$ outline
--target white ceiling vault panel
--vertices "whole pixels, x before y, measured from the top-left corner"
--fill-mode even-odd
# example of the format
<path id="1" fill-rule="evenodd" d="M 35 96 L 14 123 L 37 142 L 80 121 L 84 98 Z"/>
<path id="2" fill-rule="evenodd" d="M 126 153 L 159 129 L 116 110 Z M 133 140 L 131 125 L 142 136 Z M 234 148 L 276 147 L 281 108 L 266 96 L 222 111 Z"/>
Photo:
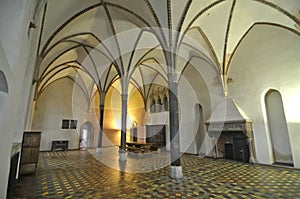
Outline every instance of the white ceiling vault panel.
<path id="1" fill-rule="evenodd" d="M 113 65 L 111 65 L 109 69 L 102 75 L 104 76 L 101 76 L 101 85 L 103 85 L 103 91 L 108 91 L 108 90 L 111 85 L 116 79 L 116 78 L 120 77 L 118 75 L 118 73 L 115 66 Z"/>
<path id="2" fill-rule="evenodd" d="M 180 50 L 183 51 L 189 51 L 189 50 L 185 48 L 190 48 L 194 49 L 191 51 L 200 52 L 196 54 L 203 54 L 207 53 L 209 58 L 216 63 L 217 66 L 218 60 L 215 54 L 215 53 L 214 49 L 210 46 L 210 42 L 206 36 L 206 35 L 202 30 L 200 27 L 195 27 L 190 29 L 189 29 L 182 41 Z M 193 53 L 188 53 L 191 54 L 195 54 Z"/>
<path id="3" fill-rule="evenodd" d="M 39 71 L 41 73 L 45 70 L 47 66 L 57 59 L 62 55 L 69 52 L 70 50 L 71 52 L 73 48 L 74 49 L 78 47 L 78 44 L 75 43 L 70 41 L 65 41 L 67 42 L 61 42 L 54 48 L 46 54 L 41 61 L 41 65 Z"/>
<path id="4" fill-rule="evenodd" d="M 299 56 L 295 56 L 295 54 L 299 53 L 300 47 L 299 36 L 280 27 L 277 27 L 264 24 L 260 24 L 253 27 L 250 31 L 248 35 L 243 41 L 238 48 L 234 57 L 231 64 L 231 67 L 237 67 L 241 64 L 246 68 L 250 68 L 244 71 L 247 72 L 247 70 L 251 70 L 251 66 L 255 65 L 262 66 L 269 66 L 270 70 L 275 65 L 281 66 L 282 70 L 286 70 L 287 65 L 297 65 L 297 63 L 300 63 Z M 273 54 L 277 55 L 282 54 L 282 56 L 278 57 L 274 57 Z M 229 75 L 231 70 L 229 70 Z M 259 35 L 259 37 L 256 36 Z M 255 57 L 255 59 L 252 58 Z"/>
<path id="5" fill-rule="evenodd" d="M 271 30 L 289 33 L 296 35 L 295 42 L 299 42 L 300 30 L 300 0 L 191 0 L 105 0 L 101 1 L 97 0 L 84 1 L 80 0 L 50 0 L 47 4 L 41 47 L 42 51 L 40 55 L 42 59 L 39 66 L 39 78 L 48 79 L 47 84 L 64 76 L 75 77 L 77 72 L 83 78 L 82 82 L 89 88 L 94 87 L 88 82 L 93 80 L 103 91 L 107 91 L 113 82 L 123 74 L 133 74 L 134 84 L 139 86 L 152 84 L 156 81 L 160 81 L 166 78 L 167 69 L 164 51 L 173 48 L 178 55 L 176 62 L 176 68 L 180 75 L 189 66 L 200 63 L 214 73 L 221 75 L 227 74 L 232 64 L 238 61 L 245 62 L 246 58 L 240 51 L 252 52 L 255 47 L 249 43 L 263 42 L 260 37 L 267 33 L 272 34 Z M 82 69 L 83 71 L 66 68 L 58 73 L 66 64 L 73 65 Z M 180 29 L 180 39 L 176 40 L 177 32 L 170 32 Z M 258 32 L 259 29 L 264 34 L 253 35 L 253 31 Z M 260 61 L 254 58 L 248 61 L 256 63 Z M 86 75 L 90 76 L 91 80 L 85 80 Z M 242 46 L 247 45 L 252 49 L 246 49 Z M 173 46 L 169 45 L 169 41 L 173 41 Z M 117 88 L 118 83 L 114 83 Z"/>
<path id="6" fill-rule="evenodd" d="M 165 38 L 167 43 L 167 46 L 169 46 L 169 29 L 171 24 L 169 24 L 168 17 L 168 0 L 160 1 L 153 0 L 149 0 L 150 5 L 153 10 L 152 13 L 155 17 L 156 18 L 158 23 L 156 27 L 160 29 L 162 29 L 162 35 L 159 37 Z"/>
<path id="7" fill-rule="evenodd" d="M 83 13 L 78 16 L 74 16 L 71 21 L 63 26 L 56 29 L 52 30 L 50 35 L 46 39 L 46 35 L 43 35 L 43 38 L 47 40 L 46 41 L 42 43 L 46 46 L 44 46 L 43 50 L 48 47 L 70 35 L 76 34 L 84 32 L 91 32 L 97 9 L 95 8 L 93 9 Z M 69 19 L 65 19 L 65 22 L 70 19 L 68 18 Z M 47 31 L 46 27 L 45 29 L 45 33 Z"/>
<path id="8" fill-rule="evenodd" d="M 100 6 L 100 7 L 95 8 L 95 17 L 90 19 L 92 21 L 92 25 L 90 31 L 94 33 L 101 41 L 104 41 L 109 38 L 114 34 L 112 27 L 112 22 L 111 22 L 106 9 L 104 6 Z"/>
<path id="9" fill-rule="evenodd" d="M 213 7 L 206 13 L 200 17 L 194 22 L 193 26 L 199 27 L 203 30 L 211 44 L 215 52 L 219 62 L 223 62 L 223 53 L 225 40 L 229 21 L 230 9 L 232 5 L 231 1 L 225 1 L 227 2 L 221 3 Z"/>
<path id="10" fill-rule="evenodd" d="M 141 68 L 140 67 L 136 67 L 134 73 L 132 74 L 132 78 L 133 78 L 135 82 L 137 82 L 138 85 L 143 85 L 143 77 L 141 73 Z"/>
<path id="11" fill-rule="evenodd" d="M 50 84 L 54 81 L 55 81 L 62 78 L 70 76 L 75 76 L 73 75 L 78 74 L 70 67 L 68 68 L 67 68 L 63 70 L 58 69 L 58 70 L 55 71 L 55 75 L 51 75 L 49 74 L 43 79 L 42 80 L 39 84 L 38 91 L 41 92 Z"/>
<path id="12" fill-rule="evenodd" d="M 88 72 L 93 80 L 97 82 L 99 81 L 99 74 L 97 72 L 97 66 L 94 60 L 89 51 L 86 49 L 82 47 L 76 50 L 78 55 L 77 61 L 82 68 Z"/>
<path id="13" fill-rule="evenodd" d="M 232 13 L 232 20 L 228 37 L 228 41 L 227 49 L 228 53 L 232 53 L 238 42 L 241 38 L 253 24 L 254 18 L 253 20 L 253 15 L 250 11 L 249 8 L 250 7 L 248 3 L 244 1 L 237 1 L 234 9 Z"/>
<path id="14" fill-rule="evenodd" d="M 43 35 L 42 41 L 42 45 L 44 45 L 53 32 L 61 26 L 66 20 L 71 18 L 83 9 L 99 2 L 98 0 L 91 0 L 87 1 L 77 0 L 50 0 L 52 1 L 47 1 L 47 8 L 45 21 Z"/>
<path id="15" fill-rule="evenodd" d="M 160 24 L 160 26 L 158 27 L 167 29 L 169 28 L 168 17 L 168 0 L 159 1 L 153 0 L 149 0 L 149 2 L 154 12 L 151 14 L 155 14 L 156 15 L 158 20 Z"/>
<path id="16" fill-rule="evenodd" d="M 248 2 L 247 5 L 249 8 L 248 12 L 252 15 L 253 21 L 254 23 L 259 22 L 268 22 L 273 23 L 280 24 L 287 27 L 294 28 L 296 27 L 294 26 L 296 22 L 291 18 L 290 14 L 294 17 L 291 12 L 285 11 L 280 7 L 272 4 L 264 4 L 256 2 Z M 300 4 L 298 0 L 298 12 L 299 10 Z"/>
<path id="17" fill-rule="evenodd" d="M 130 2 L 122 0 L 108 0 L 110 1 L 105 1 L 111 3 L 112 5 L 108 4 L 109 7 L 113 7 L 113 4 L 114 5 L 118 5 L 118 7 L 114 6 L 116 8 L 118 8 L 120 12 L 121 18 L 135 24 L 137 26 L 141 28 L 146 27 L 144 23 L 141 22 L 141 20 L 137 20 L 136 16 L 137 16 L 141 17 L 143 21 L 147 22 L 147 26 L 148 25 L 152 27 L 157 27 L 157 25 L 154 17 L 152 13 L 147 4 L 147 1 L 143 0 L 130 0 Z M 132 13 L 130 14 L 124 14 L 125 10 L 128 13 Z M 123 11 L 121 14 L 121 9 L 123 9 Z"/>
<path id="18" fill-rule="evenodd" d="M 40 73 L 39 75 L 41 76 L 42 74 L 47 73 L 47 71 L 51 70 L 52 68 L 67 62 L 74 61 L 77 59 L 78 53 L 77 55 L 76 51 L 72 50 L 71 51 L 67 51 L 66 53 L 61 54 L 55 59 L 50 62 L 51 63 L 47 65 L 44 69 L 39 71 Z"/>
<path id="19" fill-rule="evenodd" d="M 170 8 L 171 14 L 171 18 L 172 30 L 177 31 L 181 29 L 183 21 L 186 15 L 186 8 L 187 10 L 191 3 L 191 0 L 171 0 L 170 2 L 171 6 L 171 10 Z"/>

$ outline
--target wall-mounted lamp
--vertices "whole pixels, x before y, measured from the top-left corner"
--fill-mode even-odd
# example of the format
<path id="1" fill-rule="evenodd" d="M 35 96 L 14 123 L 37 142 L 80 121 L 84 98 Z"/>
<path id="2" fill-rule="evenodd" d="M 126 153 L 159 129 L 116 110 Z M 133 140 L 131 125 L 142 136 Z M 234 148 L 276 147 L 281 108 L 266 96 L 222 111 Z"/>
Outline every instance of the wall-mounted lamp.
<path id="1" fill-rule="evenodd" d="M 30 22 L 29 25 L 29 29 L 33 28 L 34 30 L 37 26 L 35 23 L 31 22 Z"/>
<path id="2" fill-rule="evenodd" d="M 32 27 L 34 29 L 38 26 L 36 24 L 31 21 L 30 21 L 27 33 L 27 34 L 29 38 L 30 31 Z"/>

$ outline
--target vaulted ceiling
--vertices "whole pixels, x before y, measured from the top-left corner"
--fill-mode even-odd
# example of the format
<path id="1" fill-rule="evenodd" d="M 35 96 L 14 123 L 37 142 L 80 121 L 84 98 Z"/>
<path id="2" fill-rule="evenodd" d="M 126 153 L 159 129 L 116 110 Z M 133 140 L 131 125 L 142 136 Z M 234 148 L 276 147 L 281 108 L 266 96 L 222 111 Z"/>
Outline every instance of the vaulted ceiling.
<path id="1" fill-rule="evenodd" d="M 39 95 L 52 82 L 65 77 L 70 78 L 80 86 L 87 96 L 92 96 L 96 87 L 98 91 L 106 92 L 117 79 L 125 75 L 129 78 L 132 85 L 139 90 L 145 98 L 149 92 L 150 85 L 155 82 L 166 83 L 167 64 L 165 55 L 168 51 L 176 54 L 176 70 L 180 74 L 190 65 L 193 58 L 199 58 L 206 63 L 204 67 L 209 67 L 214 70 L 217 75 L 228 75 L 233 59 L 235 63 L 242 62 L 248 52 L 255 50 L 256 43 L 265 42 L 259 39 L 261 34 L 279 35 L 275 33 L 284 32 L 297 35 L 295 42 L 299 42 L 300 30 L 300 0 L 294 0 L 285 1 L 279 0 L 91 0 L 87 1 L 77 0 L 49 0 L 37 5 L 36 13 L 41 17 L 39 24 L 41 28 L 38 69 L 35 76 Z M 254 63 L 259 59 L 253 59 Z"/>

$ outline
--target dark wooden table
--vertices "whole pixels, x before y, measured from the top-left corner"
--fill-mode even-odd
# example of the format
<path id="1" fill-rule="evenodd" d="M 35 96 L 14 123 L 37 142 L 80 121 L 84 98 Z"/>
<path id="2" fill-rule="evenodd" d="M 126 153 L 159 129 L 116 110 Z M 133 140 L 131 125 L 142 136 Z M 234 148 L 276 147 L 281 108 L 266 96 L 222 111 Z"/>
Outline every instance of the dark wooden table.
<path id="1" fill-rule="evenodd" d="M 146 152 L 150 152 L 150 149 L 153 144 L 154 143 L 150 143 L 134 142 L 126 142 L 127 147 L 126 145 L 126 147 L 129 152 L 142 153 Z"/>

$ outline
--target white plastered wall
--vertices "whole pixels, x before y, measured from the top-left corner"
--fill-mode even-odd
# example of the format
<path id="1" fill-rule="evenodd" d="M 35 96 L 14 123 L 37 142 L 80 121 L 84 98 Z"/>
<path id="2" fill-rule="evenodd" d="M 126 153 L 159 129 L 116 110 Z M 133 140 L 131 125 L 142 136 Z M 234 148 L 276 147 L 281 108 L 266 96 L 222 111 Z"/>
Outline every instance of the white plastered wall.
<path id="1" fill-rule="evenodd" d="M 23 132 L 25 129 L 28 100 L 31 87 L 34 64 L 33 64 L 36 51 L 36 42 L 38 29 L 32 29 L 28 35 L 28 24 L 32 17 L 34 8 L 33 1 L 27 0 L 22 1 L 14 0 L 9 1 L 1 1 L 0 12 L 0 68 L 4 73 L 8 82 L 8 86 L 9 90 L 8 94 L 0 94 L 1 107 L 0 111 L 2 116 L 0 123 L 1 134 L 0 149 L 0 155 L 2 162 L 0 168 L 0 198 L 6 198 L 7 187 L 10 164 L 10 160 L 11 150 L 13 143 L 21 143 Z"/>
<path id="2" fill-rule="evenodd" d="M 92 123 L 94 131 L 94 135 L 92 139 L 93 147 L 97 146 L 98 130 L 98 126 L 95 111 L 89 111 L 88 104 L 87 100 L 83 93 L 77 85 L 69 78 L 65 77 L 54 82 L 49 85 L 43 92 L 39 98 L 35 106 L 35 111 L 33 120 L 32 129 L 36 130 L 40 130 L 42 133 L 40 151 L 46 151 L 51 150 L 52 140 L 68 140 L 69 144 L 68 149 L 79 149 L 79 141 L 81 126 L 88 121 Z M 78 120 L 77 129 L 62 129 L 62 119 L 73 119 Z"/>
<path id="3" fill-rule="evenodd" d="M 7 79 L 8 79 L 8 85 L 9 93 L 0 92 L 0 127 L 1 131 L 0 152 L 0 156 L 2 160 L 2 162 L 0 166 L 0 178 L 3 179 L 0 183 L 0 197 L 5 199 L 6 195 L 7 185 L 9 172 L 10 162 L 10 155 L 12 143 L 13 136 L 12 135 L 13 131 L 10 131 L 13 129 L 9 129 L 8 126 L 4 125 L 4 118 L 7 117 L 9 110 L 8 106 L 8 102 L 11 96 L 10 97 L 11 82 L 10 84 L 11 71 L 8 64 L 6 56 L 4 53 L 1 43 L 0 44 L 0 68 L 4 73 L 5 74 Z"/>
<path id="4" fill-rule="evenodd" d="M 211 139 L 209 138 L 205 124 L 203 124 L 204 131 L 204 135 L 197 135 L 198 125 L 199 121 L 196 121 L 195 112 L 195 104 L 201 104 L 203 111 L 203 122 L 209 119 L 211 114 L 211 110 L 218 104 L 223 95 L 222 87 L 218 79 L 216 71 L 204 61 L 205 60 L 194 58 L 184 71 L 182 76 L 179 82 L 178 88 L 180 123 L 180 142 L 181 152 L 196 154 L 200 153 L 207 155 L 212 148 L 211 143 Z"/>
<path id="5" fill-rule="evenodd" d="M 299 118 L 300 107 L 299 103 L 300 97 L 300 66 L 300 56 L 299 58 L 300 47 L 299 36 L 293 33 L 278 27 L 267 27 L 267 29 L 262 29 L 258 28 L 249 33 L 249 37 L 241 45 L 235 56 L 232 63 L 229 73 L 229 77 L 233 79 L 232 83 L 228 85 L 228 92 L 230 97 L 234 98 L 240 107 L 253 121 L 254 140 L 256 151 L 256 155 L 258 163 L 269 164 L 273 164 L 273 159 L 272 148 L 265 109 L 264 99 L 266 93 L 269 89 L 273 89 L 277 90 L 281 93 L 282 97 L 285 114 L 287 122 L 289 135 L 294 164 L 295 168 L 300 168 L 300 149 L 299 145 L 300 135 L 300 116 Z M 251 51 L 246 49 L 256 49 Z"/>

